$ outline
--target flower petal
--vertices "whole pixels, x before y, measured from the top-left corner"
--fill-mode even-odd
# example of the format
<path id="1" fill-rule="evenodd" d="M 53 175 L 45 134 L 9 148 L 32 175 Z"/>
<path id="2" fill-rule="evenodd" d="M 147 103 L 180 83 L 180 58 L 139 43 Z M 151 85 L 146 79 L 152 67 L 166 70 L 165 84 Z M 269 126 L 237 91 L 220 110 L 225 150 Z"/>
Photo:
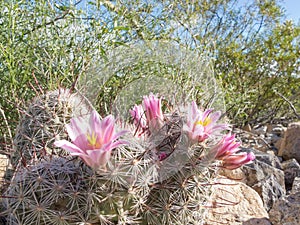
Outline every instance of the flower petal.
<path id="1" fill-rule="evenodd" d="M 90 146 L 91 148 L 89 141 L 88 143 L 87 134 L 80 134 L 73 142 L 77 147 L 78 145 L 78 149 L 79 148 L 85 151 L 85 150 L 90 149 Z"/>
<path id="2" fill-rule="evenodd" d="M 220 111 L 216 111 L 216 112 L 210 114 L 209 117 L 211 121 L 212 124 L 219 120 L 220 116 L 221 118 L 222 113 Z"/>
<path id="3" fill-rule="evenodd" d="M 100 120 L 100 116 L 96 110 L 93 110 L 90 116 L 89 122 L 90 132 L 92 131 L 97 134 L 100 132 L 101 127 L 101 123 L 102 121 Z"/>
<path id="4" fill-rule="evenodd" d="M 103 166 L 107 163 L 111 156 L 111 151 L 107 151 L 100 149 L 98 150 L 88 150 L 87 153 L 88 156 L 85 157 L 85 160 L 88 165 L 95 169 L 97 169 Z"/>
<path id="5" fill-rule="evenodd" d="M 112 141 L 114 134 L 114 127 L 115 129 L 114 122 L 115 122 L 113 117 L 111 115 L 106 117 L 105 117 L 102 122 L 105 123 L 105 127 L 104 128 L 101 132 L 102 132 L 102 137 L 103 143 L 106 143 Z"/>
<path id="6" fill-rule="evenodd" d="M 73 153 L 82 153 L 82 150 L 72 143 L 66 140 L 58 140 L 60 141 L 55 141 L 54 144 L 57 148 L 58 147 L 62 148 L 66 150 L 72 154 Z"/>
<path id="7" fill-rule="evenodd" d="M 73 118 L 70 120 L 70 124 L 67 124 L 66 127 L 67 132 L 71 140 L 73 141 L 79 136 L 82 134 L 86 134 L 89 130 L 89 128 L 88 117 L 75 117 L 77 118 Z"/>

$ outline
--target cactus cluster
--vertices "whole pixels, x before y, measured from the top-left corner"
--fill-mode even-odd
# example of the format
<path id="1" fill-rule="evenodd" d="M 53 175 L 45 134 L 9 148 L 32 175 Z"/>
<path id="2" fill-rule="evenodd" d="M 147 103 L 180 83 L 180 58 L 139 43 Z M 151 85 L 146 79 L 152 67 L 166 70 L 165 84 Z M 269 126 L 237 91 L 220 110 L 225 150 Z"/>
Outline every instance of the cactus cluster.
<path id="1" fill-rule="evenodd" d="M 28 107 L 24 112 L 19 124 L 16 130 L 16 134 L 14 140 L 14 149 L 11 158 L 11 163 L 14 169 L 22 159 L 23 164 L 33 159 L 34 160 L 48 154 L 56 154 L 61 155 L 66 153 L 61 149 L 53 148 L 53 143 L 56 138 L 67 138 L 64 127 L 70 120 L 70 118 L 87 114 L 91 111 L 91 107 L 85 98 L 78 93 L 72 93 L 67 89 L 58 89 L 60 90 L 51 91 L 39 96 L 38 96 L 31 101 Z"/>
<path id="2" fill-rule="evenodd" d="M 110 224 L 127 225 L 131 224 L 152 225 L 176 224 L 180 225 L 189 224 L 199 225 L 204 223 L 203 219 L 209 203 L 210 188 L 213 183 L 217 173 L 217 168 L 223 164 L 215 158 L 218 149 L 222 149 L 222 142 L 217 145 L 221 135 L 211 135 L 217 130 L 227 126 L 215 123 L 221 114 L 215 114 L 210 111 L 205 111 L 201 117 L 195 103 L 189 108 L 184 105 L 177 108 L 167 107 L 168 111 L 164 113 L 161 107 L 161 99 L 151 93 L 149 97 L 145 97 L 141 105 L 135 105 L 130 112 L 133 119 L 130 124 L 122 124 L 128 131 L 115 133 L 111 118 L 105 118 L 101 121 L 99 115 L 93 111 L 90 115 L 87 126 L 79 127 L 84 121 L 82 114 L 89 112 L 89 108 L 82 104 L 84 112 L 79 110 L 80 118 L 68 98 L 62 97 L 66 101 L 61 102 L 57 91 L 49 95 L 34 100 L 21 121 L 15 140 L 16 146 L 16 152 L 12 162 L 15 166 L 20 159 L 25 159 L 27 163 L 17 168 L 3 198 L 4 213 L 6 217 L 6 223 L 11 225 L 24 224 L 28 225 L 63 224 L 91 224 L 95 225 Z M 238 166 L 248 160 L 233 161 L 225 155 L 235 151 L 237 145 L 225 145 L 233 147 L 225 153 L 219 153 L 227 163 L 233 163 Z M 68 151 L 61 153 L 62 149 L 53 147 L 53 142 Z M 66 130 L 71 138 L 66 137 L 64 131 L 65 124 L 70 122 Z M 226 141 L 230 144 L 232 140 L 228 138 L 220 141 Z M 117 140 L 121 134 L 124 141 Z M 77 118 L 69 121 L 72 116 Z M 116 128 L 121 125 L 116 122 Z M 219 148 L 210 148 L 215 145 Z"/>
<path id="3" fill-rule="evenodd" d="M 4 195 L 10 198 L 4 198 L 3 202 L 6 209 L 7 219 L 7 224 L 17 225 L 26 224 L 76 224 L 73 222 L 82 222 L 86 221 L 91 209 L 88 207 L 93 200 L 93 195 L 90 190 L 93 186 L 93 172 L 86 165 L 81 165 L 78 161 L 71 158 L 54 157 L 42 160 L 35 165 L 30 165 L 25 169 L 19 170 L 15 173 L 14 177 Z M 90 177 L 92 179 L 86 179 Z"/>

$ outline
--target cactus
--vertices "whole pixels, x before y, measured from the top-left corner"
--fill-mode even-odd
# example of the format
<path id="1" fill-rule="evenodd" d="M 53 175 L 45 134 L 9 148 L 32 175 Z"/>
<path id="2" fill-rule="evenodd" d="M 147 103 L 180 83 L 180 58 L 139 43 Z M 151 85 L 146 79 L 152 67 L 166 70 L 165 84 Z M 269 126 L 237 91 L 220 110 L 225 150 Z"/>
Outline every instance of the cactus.
<path id="1" fill-rule="evenodd" d="M 67 135 L 64 131 L 65 124 L 69 123 L 70 118 L 77 116 L 84 115 L 90 112 L 91 108 L 87 100 L 77 93 L 72 93 L 67 89 L 61 89 L 52 91 L 40 96 L 38 96 L 32 100 L 24 114 L 17 128 L 14 140 L 14 150 L 11 159 L 11 163 L 14 168 L 16 168 L 21 158 L 24 165 L 30 160 L 36 159 L 49 154 L 65 155 L 66 153 L 62 150 L 57 148 L 53 148 L 53 143 L 55 139 L 60 138 L 66 139 Z"/>
<path id="2" fill-rule="evenodd" d="M 40 225 L 51 224 L 135 224 L 140 224 L 140 212 L 141 206 L 148 194 L 148 189 L 149 183 L 142 182 L 144 173 L 139 173 L 145 169 L 140 169 L 135 175 L 131 172 L 136 171 L 137 164 L 132 163 L 134 158 L 132 154 L 138 155 L 139 149 L 129 151 L 121 147 L 114 155 L 114 159 L 108 164 L 106 169 L 99 174 L 94 171 L 80 160 L 70 157 L 47 157 L 36 163 L 26 167 L 19 167 L 14 176 L 8 188 L 4 194 L 3 203 L 5 209 L 4 213 L 7 220 L 6 224 L 12 225 L 23 224 L 36 224 Z M 123 156 L 128 155 L 127 159 Z"/>
<path id="3" fill-rule="evenodd" d="M 35 165 L 20 169 L 16 172 L 13 179 L 4 195 L 9 197 L 3 199 L 3 203 L 6 210 L 7 220 L 7 224 L 37 224 L 41 225 L 46 224 L 74 224 L 77 222 L 86 222 L 88 217 L 91 213 L 90 205 L 94 200 L 94 194 L 95 190 L 91 190 L 94 186 L 93 171 L 82 163 L 74 159 L 70 158 L 55 157 L 42 160 Z"/>
<path id="4" fill-rule="evenodd" d="M 207 157 L 203 157 L 208 149 L 204 146 L 191 144 L 189 138 L 183 130 L 182 123 L 185 117 L 184 112 L 179 113 L 172 113 L 167 119 L 167 121 L 159 131 L 150 136 L 148 140 L 150 145 L 155 148 L 157 154 L 163 153 L 167 157 L 155 162 L 155 156 L 151 162 L 157 164 L 157 179 L 153 180 L 147 200 L 143 206 L 142 215 L 142 225 L 171 224 L 175 224 L 179 225 L 188 224 L 203 224 L 204 214 L 207 210 L 206 206 L 209 200 L 211 184 L 213 183 L 217 173 L 216 167 L 218 163 Z"/>
<path id="5" fill-rule="evenodd" d="M 137 139 L 131 134 L 127 134 L 126 139 L 131 141 L 128 146 L 122 146 L 114 150 L 113 154 L 106 168 L 95 172 L 81 161 L 75 158 L 58 156 L 48 157 L 25 168 L 19 167 L 12 180 L 3 200 L 8 224 L 85 224 L 168 224 L 200 224 L 204 210 L 203 205 L 208 196 L 209 186 L 202 185 L 212 179 L 213 173 L 207 168 L 191 164 L 198 156 L 202 150 L 198 149 L 187 149 L 187 136 L 179 135 L 176 149 L 162 162 L 152 150 L 153 143 Z M 162 134 L 157 132 L 150 138 L 159 139 Z M 158 145 L 158 149 L 166 150 L 166 146 Z M 170 138 L 166 134 L 163 139 Z"/>
<path id="6" fill-rule="evenodd" d="M 210 110 L 202 111 L 198 110 L 196 103 L 192 103 L 190 109 L 184 105 L 177 108 L 165 107 L 169 112 L 163 112 L 161 105 L 161 99 L 151 93 L 149 97 L 145 96 L 142 105 L 134 107 L 131 113 L 133 120 L 133 124 L 123 124 L 126 128 L 132 131 L 125 134 L 121 132 L 127 144 L 123 145 L 116 145 L 104 163 L 99 164 L 99 168 L 87 166 L 85 151 L 102 151 L 101 146 L 103 142 L 101 135 L 101 129 L 108 132 L 107 137 L 114 135 L 113 126 L 108 123 L 96 120 L 97 114 L 93 111 L 89 120 L 89 124 L 85 127 L 82 118 L 70 121 L 77 132 L 80 124 L 86 128 L 79 132 L 75 137 L 87 137 L 79 141 L 72 143 L 75 155 L 81 150 L 80 155 L 84 160 L 66 154 L 51 146 L 53 139 L 64 139 L 62 127 L 70 113 L 62 110 L 63 122 L 50 124 L 56 128 L 27 146 L 25 150 L 21 147 L 25 142 L 20 142 L 20 150 L 22 157 L 27 153 L 28 165 L 18 167 L 9 186 L 4 194 L 3 203 L 7 224 L 11 225 L 22 224 L 72 224 L 91 224 L 95 225 L 110 224 L 128 225 L 133 224 L 151 225 L 168 224 L 203 224 L 210 194 L 210 188 L 214 181 L 217 174 L 217 168 L 222 165 L 222 159 L 233 168 L 241 165 L 241 161 L 228 157 L 235 152 L 238 146 L 234 141 L 234 136 L 227 136 L 220 141 L 221 133 L 215 131 L 227 129 L 227 124 L 215 124 L 221 113 L 214 113 Z M 48 154 L 43 155 L 41 151 L 35 152 L 40 145 L 47 142 Z M 39 129 L 49 128 L 48 120 L 39 119 Z M 49 115 L 48 107 L 43 107 L 39 115 Z M 238 155 L 246 157 L 242 164 L 249 160 L 246 155 Z M 60 121 L 51 116 L 50 121 Z M 21 124 L 29 124 L 24 118 Z M 69 126 L 68 131 L 75 135 Z M 225 148 L 223 142 L 230 148 Z M 221 155 L 218 161 L 216 155 Z"/>

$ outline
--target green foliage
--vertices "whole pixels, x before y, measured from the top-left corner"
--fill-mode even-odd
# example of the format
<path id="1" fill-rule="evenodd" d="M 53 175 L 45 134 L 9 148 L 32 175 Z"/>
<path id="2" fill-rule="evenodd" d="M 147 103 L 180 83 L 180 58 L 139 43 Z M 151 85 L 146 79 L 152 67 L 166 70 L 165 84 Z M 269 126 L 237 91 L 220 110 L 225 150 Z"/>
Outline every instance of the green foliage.
<path id="1" fill-rule="evenodd" d="M 60 86 L 72 88 L 78 80 L 85 79 L 85 74 L 102 59 L 110 59 L 106 52 L 114 47 L 128 43 L 153 40 L 166 41 L 174 41 L 195 51 L 215 59 L 214 69 L 225 94 L 229 117 L 238 125 L 260 121 L 271 120 L 282 115 L 294 116 L 288 105 L 294 105 L 299 111 L 299 91 L 299 26 L 284 20 L 284 11 L 278 0 L 249 1 L 243 5 L 235 0 L 209 1 L 204 0 L 192 1 L 105 1 L 99 0 L 70 2 L 62 0 L 42 1 L 1 1 L 0 6 L 0 75 L 1 141 L 8 143 L 14 133 L 20 114 L 18 110 L 38 92 L 55 89 Z M 113 92 L 121 91 L 132 79 L 128 76 L 120 78 L 112 74 L 110 80 L 107 84 Z M 108 98 L 98 100 L 109 106 L 116 93 L 112 93 Z"/>
<path id="2" fill-rule="evenodd" d="M 43 0 L 39 1 L 1 1 L 0 6 L 1 19 L 0 34 L 0 91 L 1 95 L 0 106 L 3 111 L 0 122 L 1 138 L 11 138 L 9 132 L 13 135 L 17 122 L 20 116 L 20 111 L 26 102 L 34 96 L 40 94 L 48 90 L 52 90 L 62 86 L 71 88 L 73 83 L 83 74 L 91 59 L 95 60 L 103 55 L 103 44 L 108 33 L 106 26 L 96 25 L 102 21 L 95 21 L 95 18 L 89 18 L 89 15 L 77 6 L 67 3 L 67 1 L 50 1 Z M 4 121 L 8 121 L 9 125 L 5 124 Z"/>
<path id="3" fill-rule="evenodd" d="M 262 36 L 253 40 L 248 44 L 246 49 L 239 43 L 232 44 L 223 49 L 219 54 L 218 63 L 221 66 L 216 70 L 219 74 L 222 80 L 228 106 L 230 110 L 229 115 L 235 122 L 241 125 L 247 123 L 270 122 L 276 118 L 284 116 L 287 117 L 295 117 L 286 99 L 289 99 L 290 103 L 297 105 L 299 94 L 299 69 L 300 47 L 299 42 L 300 32 L 300 28 L 294 26 L 289 20 L 285 23 L 276 25 L 270 35 Z"/>
<path id="4" fill-rule="evenodd" d="M 270 122 L 281 116 L 291 117 L 295 118 L 294 112 L 289 106 L 294 105 L 299 108 L 297 98 L 299 98 L 299 60 L 300 56 L 299 49 L 299 26 L 290 21 L 284 19 L 284 10 L 278 0 L 252 1 L 242 4 L 235 0 L 211 1 L 199 1 L 131 1 L 119 2 L 97 1 L 106 8 L 114 23 L 121 27 L 125 28 L 122 33 L 124 42 L 139 40 L 153 40 L 174 41 L 186 46 L 195 51 L 210 56 L 214 59 L 214 71 L 223 89 L 229 118 L 237 125 L 242 125 L 247 123 Z M 111 80 L 116 81 L 108 84 L 109 88 L 116 86 L 116 92 L 120 92 L 126 85 L 126 80 L 130 83 L 130 76 L 126 76 L 123 81 L 112 74 Z M 111 93 L 110 97 L 114 98 L 116 93 Z M 105 104 L 107 99 L 101 99 Z M 111 102 L 113 99 L 106 98 Z"/>
<path id="5" fill-rule="evenodd" d="M 283 11 L 278 0 L 249 1 L 243 5 L 236 0 L 156 1 L 111 1 L 97 0 L 72 2 L 64 0 L 12 1 L 5 0 L 0 3 L 0 152 L 10 155 L 1 142 L 13 145 L 13 136 L 17 133 L 16 148 L 19 152 L 16 161 L 27 152 L 19 149 L 25 146 L 28 151 L 25 159 L 29 160 L 34 156 L 37 149 L 24 139 L 39 137 L 38 133 L 43 131 L 43 137 L 36 141 L 40 148 L 52 143 L 54 136 L 44 134 L 62 134 L 62 127 L 65 121 L 50 132 L 42 117 L 32 119 L 23 108 L 35 95 L 44 96 L 45 92 L 64 87 L 73 89 L 80 88 L 87 96 L 98 102 L 97 106 L 102 113 L 109 112 L 113 103 L 121 107 L 125 100 L 127 106 L 137 100 L 128 101 L 128 96 L 141 95 L 142 91 L 162 91 L 166 95 L 184 90 L 191 91 L 192 98 L 204 104 L 215 98 L 214 93 L 222 93 L 219 89 L 211 91 L 216 84 L 206 77 L 213 69 L 224 94 L 229 117 L 234 124 L 242 126 L 247 123 L 268 122 L 282 116 L 295 117 L 294 109 L 300 111 L 300 79 L 299 75 L 300 61 L 300 26 L 284 19 Z M 200 208 L 193 208 L 196 202 L 205 202 L 209 190 L 201 186 L 203 179 L 215 175 L 208 169 L 186 167 L 163 182 L 167 187 L 147 176 L 143 172 L 156 169 L 155 165 L 140 159 L 146 146 L 136 145 L 135 151 L 123 150 L 115 154 L 115 160 L 104 174 L 95 180 L 88 169 L 63 158 L 40 162 L 30 165 L 30 170 L 18 170 L 6 194 L 19 197 L 5 200 L 11 224 L 30 224 L 40 217 L 39 224 L 49 224 L 49 219 L 60 224 L 71 224 L 75 222 L 97 222 L 101 224 L 117 223 L 122 224 L 146 223 L 157 224 L 162 221 L 167 224 L 176 224 L 175 218 L 180 212 L 180 220 L 186 224 L 191 221 L 197 223 L 201 218 Z M 194 52 L 203 59 L 187 57 L 186 61 L 182 60 L 176 61 L 178 51 L 175 47 L 171 54 L 151 50 L 152 57 L 144 59 L 141 51 L 128 54 L 134 44 L 146 45 L 149 41 L 175 42 Z M 19 118 L 23 118 L 20 124 L 37 124 L 29 133 L 20 127 L 16 130 Z M 107 53 L 122 45 L 124 51 L 116 51 L 122 56 L 117 60 Z M 214 61 L 213 65 L 197 67 L 195 60 L 204 64 L 211 59 Z M 130 176 L 136 173 L 136 185 L 128 181 L 129 173 L 123 171 L 130 171 Z M 139 58 L 130 58 L 131 65 L 125 59 L 135 53 Z M 193 219 L 186 217 L 194 210 L 198 210 Z M 114 196 L 109 193 L 112 187 L 120 193 Z M 139 86 L 140 93 L 132 92 L 131 87 Z M 97 201 L 97 209 L 86 207 Z M 57 189 L 59 181 L 64 183 L 64 189 Z M 96 79 L 89 80 L 91 75 L 100 77 L 101 83 Z M 47 177 L 44 184 L 39 178 L 40 174 Z M 41 98 L 37 97 L 33 109 L 40 103 Z M 171 62 L 165 61 L 170 55 L 174 55 Z M 52 112 L 58 112 L 61 108 L 50 108 Z M 71 194 L 79 193 L 77 201 Z M 89 197 L 90 192 L 96 193 L 93 199 Z M 191 62 L 184 65 L 187 70 L 181 68 L 183 62 Z M 201 74 L 203 80 L 193 79 Z M 182 202 L 177 205 L 173 202 L 178 199 Z M 148 48 L 139 48 L 146 53 Z M 71 115 L 61 117 L 67 120 Z M 141 214 L 142 209 L 147 214 Z"/>

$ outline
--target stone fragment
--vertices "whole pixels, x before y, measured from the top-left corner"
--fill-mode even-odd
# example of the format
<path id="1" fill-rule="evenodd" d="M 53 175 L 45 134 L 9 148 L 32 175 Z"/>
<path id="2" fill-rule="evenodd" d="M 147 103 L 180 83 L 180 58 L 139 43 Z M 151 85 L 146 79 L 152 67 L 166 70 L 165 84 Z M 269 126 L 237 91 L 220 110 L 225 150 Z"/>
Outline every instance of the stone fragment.
<path id="1" fill-rule="evenodd" d="M 212 198 L 213 206 L 206 216 L 206 224 L 213 225 L 225 224 L 236 225 L 242 225 L 246 221 L 248 221 L 254 218 L 268 218 L 268 213 L 264 208 L 263 203 L 260 197 L 254 190 L 243 183 L 227 179 L 222 179 L 218 182 L 225 184 L 215 185 L 212 188 Z"/>
<path id="2" fill-rule="evenodd" d="M 255 134 L 264 136 L 266 134 L 267 130 L 267 126 L 261 126 L 257 128 L 253 127 L 255 128 L 251 131 Z"/>
<path id="3" fill-rule="evenodd" d="M 247 132 L 251 132 L 252 130 L 251 126 L 249 125 L 251 124 L 247 124 L 241 129 Z"/>
<path id="4" fill-rule="evenodd" d="M 267 141 L 270 146 L 274 146 L 276 142 L 280 139 L 282 138 L 276 134 L 272 133 L 267 133 L 266 136 L 265 140 Z"/>
<path id="5" fill-rule="evenodd" d="M 267 131 L 265 132 L 275 134 L 279 136 L 280 137 L 282 137 L 283 136 L 286 129 L 282 124 L 271 124 L 267 125 Z"/>
<path id="6" fill-rule="evenodd" d="M 252 187 L 261 197 L 263 201 L 265 209 L 268 211 L 269 211 L 275 202 L 281 197 L 285 195 L 285 190 L 278 182 L 277 178 L 272 174 L 269 175 L 264 178 L 266 179 L 261 180 L 257 183 L 252 186 Z"/>
<path id="7" fill-rule="evenodd" d="M 293 194 L 299 192 L 300 192 L 300 177 L 296 177 L 294 180 L 291 192 Z"/>
<path id="8" fill-rule="evenodd" d="M 282 164 L 283 169 L 285 177 L 285 182 L 286 188 L 287 190 L 291 190 L 295 177 L 300 177 L 300 166 L 298 162 L 294 159 L 289 159 L 291 160 L 284 161 Z"/>
<path id="9" fill-rule="evenodd" d="M 273 225 L 296 225 L 300 224 L 300 192 L 296 192 L 296 193 L 290 195 L 282 198 L 275 203 L 269 213 L 270 219 Z"/>
<path id="10" fill-rule="evenodd" d="M 290 123 L 285 133 L 283 141 L 282 140 L 280 148 L 278 154 L 280 156 L 281 156 L 286 160 L 294 158 L 299 162 L 300 162 L 300 121 L 298 122 Z"/>
<path id="11" fill-rule="evenodd" d="M 226 177 L 232 180 L 239 181 L 245 183 L 246 181 L 245 175 L 241 168 L 238 168 L 234 170 L 222 169 L 219 170 L 219 175 Z"/>

